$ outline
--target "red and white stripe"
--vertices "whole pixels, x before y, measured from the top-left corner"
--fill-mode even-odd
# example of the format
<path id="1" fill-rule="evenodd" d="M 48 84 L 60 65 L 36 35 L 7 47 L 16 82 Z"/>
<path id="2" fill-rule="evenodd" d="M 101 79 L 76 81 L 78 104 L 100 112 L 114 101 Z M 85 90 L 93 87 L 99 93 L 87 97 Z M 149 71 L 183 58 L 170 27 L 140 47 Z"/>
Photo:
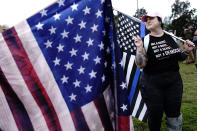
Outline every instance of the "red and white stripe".
<path id="1" fill-rule="evenodd" d="M 70 130 L 74 130 L 75 129 L 74 126 L 70 113 L 66 104 L 62 96 L 57 84 L 49 67 L 35 39 L 27 22 L 25 21 L 23 21 L 15 27 L 15 28 L 27 54 L 38 76 L 48 95 L 51 101 L 58 116 L 62 129 Z"/>
<path id="2" fill-rule="evenodd" d="M 6 42 L 2 39 L 1 43 L 0 44 L 0 63 L 2 71 L 4 74 L 9 83 L 13 88 L 12 88 L 24 105 L 32 122 L 32 124 L 35 130 L 48 130 L 48 128 L 45 121 L 43 116 L 39 107 L 35 101 L 26 84 L 16 64 L 8 47 L 7 46 Z M 3 38 L 2 35 L 0 37 Z"/>
<path id="3" fill-rule="evenodd" d="M 100 131 L 104 131 L 104 129 L 102 125 L 102 123 L 100 117 L 98 117 L 99 115 L 96 109 L 94 102 L 92 102 L 82 107 L 82 111 L 84 115 L 86 121 L 90 130 L 93 131 L 95 131 L 99 129 Z"/>
<path id="4" fill-rule="evenodd" d="M 49 98 L 51 102 L 56 114 L 62 130 L 67 130 L 72 131 L 76 130 L 71 113 L 70 113 L 62 95 L 57 84 L 49 67 L 35 39 L 27 22 L 23 21 L 14 27 L 20 40 L 22 45 L 29 60 L 32 65 L 35 72 L 41 83 L 41 84 L 46 92 L 47 97 Z M 24 106 L 32 123 L 34 130 L 39 131 L 45 131 L 50 130 L 42 111 L 28 87 L 28 86 L 23 76 L 22 69 L 18 68 L 17 64 L 6 42 L 0 33 L 0 67 L 8 82 Z M 102 119 L 99 113 L 99 108 L 95 104 L 95 102 L 91 102 L 88 104 L 84 105 L 81 109 L 84 116 L 89 129 L 92 130 L 105 130 Z M 3 92 L 0 87 L 0 127 L 7 131 L 13 131 L 18 130 L 13 116 L 5 97 Z M 107 88 L 103 95 L 107 108 L 107 112 L 109 113 L 111 122 L 114 124 L 114 117 L 112 97 L 111 89 Z"/>
<path id="5" fill-rule="evenodd" d="M 8 104 L 4 94 L 0 85 L 0 127 L 2 130 L 9 131 L 18 131 L 18 129 L 15 121 L 11 111 Z"/>

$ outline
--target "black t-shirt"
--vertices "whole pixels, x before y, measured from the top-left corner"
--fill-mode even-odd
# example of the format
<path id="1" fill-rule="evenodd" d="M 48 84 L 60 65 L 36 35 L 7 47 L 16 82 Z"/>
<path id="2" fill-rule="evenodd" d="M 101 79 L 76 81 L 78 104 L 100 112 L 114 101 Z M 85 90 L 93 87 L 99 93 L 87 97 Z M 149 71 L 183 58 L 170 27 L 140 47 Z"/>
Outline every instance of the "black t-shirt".
<path id="1" fill-rule="evenodd" d="M 164 35 L 160 37 L 155 37 L 150 35 L 150 39 L 147 53 L 147 57 L 148 59 L 146 67 L 144 68 L 144 72 L 150 74 L 156 74 L 168 71 L 179 71 L 178 59 L 179 60 L 181 56 L 181 50 L 177 44 L 172 37 L 164 33 Z"/>

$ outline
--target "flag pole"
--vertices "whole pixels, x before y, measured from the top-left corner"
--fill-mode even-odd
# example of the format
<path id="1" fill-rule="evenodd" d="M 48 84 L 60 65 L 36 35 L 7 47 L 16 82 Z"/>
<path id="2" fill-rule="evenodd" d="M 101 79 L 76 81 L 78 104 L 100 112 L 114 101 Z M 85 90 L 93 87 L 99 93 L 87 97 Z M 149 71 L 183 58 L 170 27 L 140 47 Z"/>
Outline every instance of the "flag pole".
<path id="1" fill-rule="evenodd" d="M 118 9 L 113 8 L 114 10 L 119 12 L 134 20 L 136 20 L 136 21 L 144 23 L 145 22 L 143 22 L 139 19 L 128 15 L 117 10 Z M 172 37 L 174 37 L 174 38 L 179 40 L 185 43 L 186 41 L 176 36 L 175 35 L 164 30 L 163 29 L 164 32 Z M 194 44 L 193 47 L 195 46 Z"/>
<path id="2" fill-rule="evenodd" d="M 138 4 L 138 0 L 137 1 L 137 12 L 139 8 Z"/>
<path id="3" fill-rule="evenodd" d="M 163 30 L 166 34 L 170 35 L 175 38 L 183 42 L 184 42 L 186 41 L 176 36 L 175 35 L 164 30 Z"/>

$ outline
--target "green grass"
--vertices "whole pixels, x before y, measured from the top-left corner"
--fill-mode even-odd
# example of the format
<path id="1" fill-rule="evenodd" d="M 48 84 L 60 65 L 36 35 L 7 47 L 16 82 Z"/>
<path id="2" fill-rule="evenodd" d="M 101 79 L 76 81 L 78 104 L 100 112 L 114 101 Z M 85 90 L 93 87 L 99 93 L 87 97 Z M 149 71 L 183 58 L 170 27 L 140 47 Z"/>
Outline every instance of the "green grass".
<path id="1" fill-rule="evenodd" d="M 197 74 L 193 73 L 195 72 L 195 68 L 194 64 L 182 64 L 182 62 L 178 65 L 180 65 L 180 71 L 183 81 L 184 86 L 182 104 L 181 111 L 183 115 L 183 131 L 197 131 Z M 134 125 L 135 131 L 148 131 L 148 124 L 146 123 L 144 123 L 134 118 Z M 161 131 L 167 131 L 167 128 L 165 122 L 165 115 L 164 115 L 161 128 Z"/>

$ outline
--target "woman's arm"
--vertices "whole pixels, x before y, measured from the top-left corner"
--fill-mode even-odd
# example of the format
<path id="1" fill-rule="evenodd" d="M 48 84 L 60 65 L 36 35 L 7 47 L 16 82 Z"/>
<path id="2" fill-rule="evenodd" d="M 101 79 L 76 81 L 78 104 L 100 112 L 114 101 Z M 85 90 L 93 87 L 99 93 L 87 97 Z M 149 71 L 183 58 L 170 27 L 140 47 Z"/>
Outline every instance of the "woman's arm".
<path id="1" fill-rule="evenodd" d="M 184 44 L 184 51 L 183 49 L 178 58 L 179 61 L 182 61 L 186 59 L 189 54 L 189 52 L 193 50 L 194 46 L 194 43 L 189 40 L 186 40 Z"/>
<path id="2" fill-rule="evenodd" d="M 143 43 L 140 37 L 138 36 L 139 37 L 134 37 L 134 41 L 137 48 L 135 60 L 135 62 L 137 66 L 137 67 L 141 69 L 145 67 L 147 63 L 147 57 L 146 52 L 143 46 Z"/>

